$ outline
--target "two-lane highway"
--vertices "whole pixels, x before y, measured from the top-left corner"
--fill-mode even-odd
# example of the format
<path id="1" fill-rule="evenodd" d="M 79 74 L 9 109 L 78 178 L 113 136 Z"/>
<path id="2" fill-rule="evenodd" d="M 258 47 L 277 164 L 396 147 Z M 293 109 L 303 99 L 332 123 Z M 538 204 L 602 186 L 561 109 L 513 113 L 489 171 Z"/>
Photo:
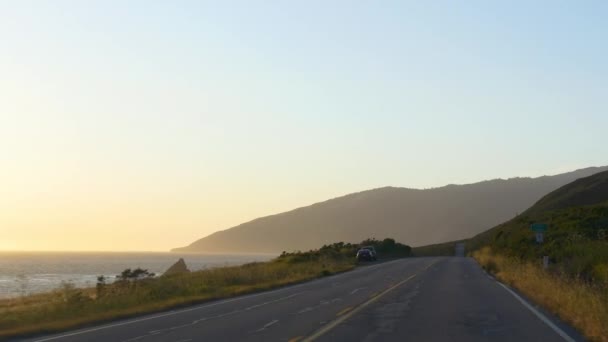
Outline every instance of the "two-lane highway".
<path id="1" fill-rule="evenodd" d="M 36 339 L 38 341 L 208 341 L 392 341 L 514 341 L 573 341 L 571 332 L 566 333 L 549 319 L 522 303 L 514 294 L 486 275 L 474 261 L 468 258 L 408 258 L 360 268 L 350 272 L 276 290 L 219 301 L 187 308 Z"/>

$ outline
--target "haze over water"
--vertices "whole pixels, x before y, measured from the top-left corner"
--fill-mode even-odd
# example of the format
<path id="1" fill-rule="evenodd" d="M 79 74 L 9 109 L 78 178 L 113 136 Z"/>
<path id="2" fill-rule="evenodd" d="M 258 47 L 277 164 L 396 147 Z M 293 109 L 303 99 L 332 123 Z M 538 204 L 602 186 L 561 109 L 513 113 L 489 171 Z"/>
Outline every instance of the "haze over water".
<path id="1" fill-rule="evenodd" d="M 63 282 L 71 283 L 78 287 L 86 287 L 95 286 L 97 276 L 105 275 L 110 283 L 114 280 L 115 276 L 127 268 L 143 268 L 160 275 L 182 256 L 190 270 L 198 270 L 215 267 L 241 264 L 256 261 L 267 261 L 276 255 L 264 254 L 222 255 L 218 254 L 188 254 L 153 252 L 0 252 L 0 298 L 8 298 L 26 294 L 46 292 L 60 287 Z"/>

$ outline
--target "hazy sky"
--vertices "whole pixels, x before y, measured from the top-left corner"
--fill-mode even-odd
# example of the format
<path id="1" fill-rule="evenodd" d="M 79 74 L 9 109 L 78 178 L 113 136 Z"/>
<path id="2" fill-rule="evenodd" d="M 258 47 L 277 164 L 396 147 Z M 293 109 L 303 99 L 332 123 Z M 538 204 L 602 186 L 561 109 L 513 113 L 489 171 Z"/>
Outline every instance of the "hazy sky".
<path id="1" fill-rule="evenodd" d="M 356 191 L 389 185 L 422 188 L 494 178 L 551 174 L 587 166 L 608 164 L 608 1 L 464 1 L 150 1 L 0 1 L 0 250 L 163 250 L 184 245 L 204 235 L 264 215 L 271 214 Z"/>

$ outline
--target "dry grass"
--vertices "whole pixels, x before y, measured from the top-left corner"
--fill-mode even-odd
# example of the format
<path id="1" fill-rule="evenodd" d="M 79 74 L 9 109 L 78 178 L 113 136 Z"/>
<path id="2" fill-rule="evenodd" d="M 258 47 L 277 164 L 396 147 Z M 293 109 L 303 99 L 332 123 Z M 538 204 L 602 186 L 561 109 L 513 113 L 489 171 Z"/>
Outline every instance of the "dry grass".
<path id="1" fill-rule="evenodd" d="M 106 285 L 103 292 L 97 293 L 96 289 L 77 289 L 68 285 L 54 292 L 0 301 L 0 340 L 11 337 L 54 332 L 78 327 L 83 325 L 169 309 L 176 307 L 279 287 L 349 270 L 355 267 L 352 258 L 327 258 L 322 256 L 314 260 L 296 262 L 288 259 L 277 259 L 273 261 L 232 267 L 226 267 L 151 279 L 120 285 Z"/>
<path id="2" fill-rule="evenodd" d="M 473 257 L 488 271 L 494 274 L 497 278 L 522 292 L 534 301 L 557 315 L 564 321 L 569 323 L 580 331 L 589 339 L 593 341 L 608 342 L 608 289 L 604 286 L 593 286 L 580 280 L 567 278 L 544 270 L 538 265 L 522 262 L 493 253 L 489 247 L 485 247 L 473 253 Z"/>

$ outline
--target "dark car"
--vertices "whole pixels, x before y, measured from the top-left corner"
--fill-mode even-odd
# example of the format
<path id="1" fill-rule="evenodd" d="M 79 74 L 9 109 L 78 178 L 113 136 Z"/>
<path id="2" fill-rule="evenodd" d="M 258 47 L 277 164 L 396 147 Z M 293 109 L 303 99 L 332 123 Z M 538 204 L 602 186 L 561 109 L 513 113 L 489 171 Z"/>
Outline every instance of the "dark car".
<path id="1" fill-rule="evenodd" d="M 377 260 L 377 253 L 374 247 L 372 246 L 363 246 L 365 247 L 361 247 L 361 249 L 366 249 L 370 251 L 372 255 L 372 257 L 374 261 Z"/>
<path id="2" fill-rule="evenodd" d="M 374 251 L 371 250 L 366 248 L 361 248 L 363 249 L 359 249 L 357 253 L 356 258 L 358 261 L 374 261 L 376 260 L 376 256 L 374 252 Z"/>

